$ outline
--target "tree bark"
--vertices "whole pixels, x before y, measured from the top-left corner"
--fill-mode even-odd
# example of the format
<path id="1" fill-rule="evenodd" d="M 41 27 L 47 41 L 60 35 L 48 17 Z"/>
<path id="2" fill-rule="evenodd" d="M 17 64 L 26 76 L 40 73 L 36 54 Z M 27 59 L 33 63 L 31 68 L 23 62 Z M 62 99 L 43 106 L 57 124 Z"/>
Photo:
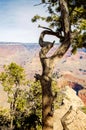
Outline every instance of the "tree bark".
<path id="1" fill-rule="evenodd" d="M 59 33 L 54 32 L 51 30 L 44 30 L 40 35 L 39 40 L 39 44 L 41 47 L 41 49 L 39 55 L 42 66 L 42 74 L 39 79 L 40 79 L 41 84 L 42 88 L 42 130 L 53 130 L 53 105 L 54 97 L 52 93 L 52 74 L 54 66 L 57 61 L 62 58 L 70 46 L 70 28 L 69 13 L 68 9 L 67 2 L 66 0 L 59 0 L 60 4 L 62 20 L 63 21 L 62 25 L 63 25 L 64 36 L 64 40 L 61 44 L 59 48 L 54 52 L 52 56 L 48 57 L 46 55 L 49 51 L 54 45 L 54 42 L 50 43 L 52 42 L 46 42 L 43 40 L 45 35 L 53 35 L 57 37 L 57 38 L 61 38 L 61 35 L 60 37 Z M 37 78 L 38 80 L 38 77 Z"/>
<path id="2" fill-rule="evenodd" d="M 51 64 L 49 59 L 41 59 L 43 70 L 42 76 L 40 82 L 41 80 L 42 92 L 42 121 L 43 125 L 42 123 L 43 127 L 42 126 L 43 130 L 52 130 L 53 128 L 53 99 L 52 88 L 52 84 L 51 86 L 52 82 L 51 76 L 52 72 L 52 69 Z"/>

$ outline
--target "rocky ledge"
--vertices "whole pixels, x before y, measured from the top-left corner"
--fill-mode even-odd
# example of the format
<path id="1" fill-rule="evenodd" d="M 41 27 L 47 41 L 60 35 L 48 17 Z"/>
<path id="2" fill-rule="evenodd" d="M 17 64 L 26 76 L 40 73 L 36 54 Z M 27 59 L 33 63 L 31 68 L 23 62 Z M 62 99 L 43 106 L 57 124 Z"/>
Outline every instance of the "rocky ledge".
<path id="1" fill-rule="evenodd" d="M 54 117 L 54 130 L 86 130 L 86 114 L 81 111 L 81 107 L 85 106 L 84 105 L 84 104 L 80 98 L 78 97 L 73 89 L 67 86 L 66 87 L 64 91 L 65 95 L 63 102 L 63 106 L 62 104 L 59 109 L 55 110 Z"/>

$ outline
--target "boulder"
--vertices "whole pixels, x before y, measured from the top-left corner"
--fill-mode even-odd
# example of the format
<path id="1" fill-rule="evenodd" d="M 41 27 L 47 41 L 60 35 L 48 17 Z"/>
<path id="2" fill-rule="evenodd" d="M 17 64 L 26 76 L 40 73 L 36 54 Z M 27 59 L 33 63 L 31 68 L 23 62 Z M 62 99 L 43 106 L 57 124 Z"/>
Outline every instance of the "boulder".
<path id="1" fill-rule="evenodd" d="M 77 96 L 75 91 L 71 88 L 67 86 L 66 86 L 64 91 L 65 95 L 63 102 L 63 105 L 60 106 L 59 109 L 55 110 L 54 117 L 54 130 L 86 130 L 86 114 L 81 111 L 80 109 L 83 105 L 84 107 L 84 104 L 81 99 Z"/>

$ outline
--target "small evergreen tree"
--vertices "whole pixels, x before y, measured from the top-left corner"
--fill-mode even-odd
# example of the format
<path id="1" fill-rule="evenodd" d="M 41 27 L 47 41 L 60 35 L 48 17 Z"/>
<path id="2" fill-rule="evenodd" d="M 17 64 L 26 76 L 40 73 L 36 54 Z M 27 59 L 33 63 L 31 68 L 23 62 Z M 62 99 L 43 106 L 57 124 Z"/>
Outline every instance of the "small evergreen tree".
<path id="1" fill-rule="evenodd" d="M 4 89 L 7 93 L 8 97 L 8 101 L 10 104 L 10 109 L 11 121 L 11 125 L 10 123 L 11 130 L 13 127 L 13 120 L 15 116 L 17 111 L 23 111 L 25 109 L 26 105 L 26 101 L 28 94 L 27 96 L 27 92 L 25 92 L 23 88 L 25 84 L 26 86 L 27 82 L 25 76 L 25 72 L 23 68 L 15 63 L 11 63 L 11 64 L 6 66 L 5 64 L 4 67 L 4 72 L 1 72 L 0 76 L 0 80 L 2 85 L 4 88 Z M 21 87 L 22 85 L 23 87 Z"/>

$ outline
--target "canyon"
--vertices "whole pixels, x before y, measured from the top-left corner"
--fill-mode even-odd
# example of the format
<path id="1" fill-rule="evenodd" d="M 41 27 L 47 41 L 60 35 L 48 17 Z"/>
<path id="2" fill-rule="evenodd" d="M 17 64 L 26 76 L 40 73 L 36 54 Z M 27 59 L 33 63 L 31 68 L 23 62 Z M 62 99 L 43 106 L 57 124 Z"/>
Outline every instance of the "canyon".
<path id="1" fill-rule="evenodd" d="M 57 83 L 57 87 L 61 89 L 62 93 L 65 94 L 62 104 L 60 104 L 58 109 L 55 109 L 54 116 L 54 130 L 86 130 L 86 114 L 80 109 L 85 106 L 86 108 L 86 49 L 79 49 L 75 55 L 71 53 L 71 47 L 68 51 L 60 61 L 55 65 L 52 77 L 52 79 L 56 81 Z M 39 53 L 40 49 L 39 45 L 36 43 L 2 43 L 1 41 L 0 46 L 0 72 L 4 71 L 3 70 L 3 66 L 5 65 L 9 65 L 12 62 L 14 62 L 23 67 L 24 68 L 26 73 L 27 79 L 35 81 L 34 75 L 36 74 L 40 74 L 42 73 L 42 69 L 39 57 Z M 0 84 L 0 109 L 1 107 L 5 108 L 8 107 L 9 109 L 9 105 L 7 102 L 7 96 L 3 89 L 3 88 Z M 50 56 L 55 50 L 58 46 L 59 45 L 55 45 L 53 49 L 46 55 L 49 56 Z M 57 96 L 58 98 L 58 93 Z"/>
<path id="2" fill-rule="evenodd" d="M 64 56 L 55 66 L 53 74 L 53 78 L 55 78 L 56 79 L 58 83 L 58 87 L 63 87 L 67 85 L 74 89 L 75 90 L 77 95 L 82 99 L 85 105 L 86 105 L 86 49 L 79 49 L 75 55 L 71 53 L 71 47 L 69 50 Z M 11 63 L 12 62 L 14 62 L 20 65 L 25 68 L 26 74 L 28 79 L 34 80 L 34 76 L 37 72 L 37 74 L 41 74 L 42 73 L 41 62 L 40 64 L 39 54 L 40 48 L 38 44 L 36 43 L 6 43 L 0 42 L 0 72 L 3 71 L 3 65 L 7 65 Z M 59 45 L 55 45 L 53 49 L 49 52 L 48 56 L 52 54 L 58 46 Z"/>

